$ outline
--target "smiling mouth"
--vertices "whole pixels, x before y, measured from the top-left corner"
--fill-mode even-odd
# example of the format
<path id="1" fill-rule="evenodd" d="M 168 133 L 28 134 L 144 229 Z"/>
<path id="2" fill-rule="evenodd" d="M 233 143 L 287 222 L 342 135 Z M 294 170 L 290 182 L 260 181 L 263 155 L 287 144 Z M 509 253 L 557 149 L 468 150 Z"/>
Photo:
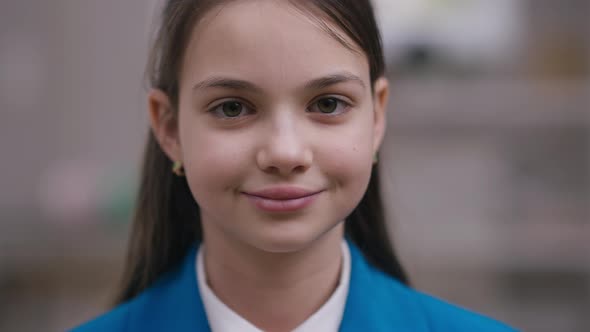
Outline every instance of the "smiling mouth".
<path id="1" fill-rule="evenodd" d="M 268 212 L 294 212 L 305 208 L 312 204 L 323 190 L 317 191 L 312 191 L 291 187 L 276 187 L 254 192 L 242 192 L 256 208 Z"/>

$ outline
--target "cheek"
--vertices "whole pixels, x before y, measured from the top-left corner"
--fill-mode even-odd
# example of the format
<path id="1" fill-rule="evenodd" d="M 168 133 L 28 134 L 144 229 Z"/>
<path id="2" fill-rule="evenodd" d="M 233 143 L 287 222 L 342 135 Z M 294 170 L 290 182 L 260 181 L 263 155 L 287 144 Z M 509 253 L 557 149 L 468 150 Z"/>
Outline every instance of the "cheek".
<path id="1" fill-rule="evenodd" d="M 324 171 L 335 183 L 336 187 L 346 192 L 348 197 L 352 200 L 360 200 L 366 189 L 370 176 L 373 162 L 372 148 L 373 140 L 371 122 L 363 119 L 346 128 L 342 128 L 342 133 L 335 132 L 333 135 L 326 136 L 325 139 L 328 140 L 321 151 L 317 153 L 318 163 L 323 166 Z"/>
<path id="2" fill-rule="evenodd" d="M 213 130 L 202 126 L 194 126 L 181 131 L 181 143 L 186 176 L 194 196 L 199 204 L 206 204 L 206 201 L 214 200 L 218 193 L 234 190 L 243 180 L 246 174 L 250 153 L 247 147 L 248 139 L 234 137 L 230 134 Z"/>
<path id="3" fill-rule="evenodd" d="M 369 109 L 358 110 L 361 116 L 356 116 L 343 126 L 324 132 L 322 140 L 323 150 L 318 154 L 318 158 L 320 158 L 331 165 L 335 169 L 340 169 L 345 173 L 354 172 L 369 167 L 372 163 L 373 130 L 372 119 Z"/>
<path id="4" fill-rule="evenodd" d="M 371 173 L 371 168 L 372 162 L 368 161 L 366 150 L 355 146 L 348 146 L 341 149 L 328 152 L 323 158 L 325 174 L 329 177 L 332 187 L 332 193 L 331 198 L 334 211 L 338 211 L 337 219 L 341 220 L 347 217 L 360 202 L 367 188 Z"/>
<path id="5" fill-rule="evenodd" d="M 365 142 L 354 141 L 349 141 L 345 144 L 332 145 L 332 149 L 327 149 L 322 153 L 318 155 L 318 162 L 322 165 L 325 170 L 330 172 L 334 177 L 350 181 L 356 179 L 361 174 L 365 174 L 367 169 L 370 169 L 372 163 L 371 150 L 369 146 L 370 140 Z"/>

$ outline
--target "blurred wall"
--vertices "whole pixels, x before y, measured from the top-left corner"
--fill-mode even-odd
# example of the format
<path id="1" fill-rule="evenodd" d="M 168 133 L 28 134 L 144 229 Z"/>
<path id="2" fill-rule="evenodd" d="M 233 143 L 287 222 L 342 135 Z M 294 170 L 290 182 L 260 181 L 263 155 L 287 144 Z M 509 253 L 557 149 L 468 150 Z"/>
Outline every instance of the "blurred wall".
<path id="1" fill-rule="evenodd" d="M 122 254 L 126 237 L 126 223 L 112 224 L 118 208 L 134 192 L 134 188 L 121 188 L 121 184 L 133 183 L 147 128 L 143 74 L 153 13 L 150 3 L 142 0 L 108 1 L 24 1 L 4 2 L 0 5 L 0 107 L 2 114 L 0 148 L 4 157 L 0 167 L 0 330 L 20 331 L 57 330 L 70 326 L 94 314 L 103 307 L 109 294 L 100 293 L 100 280 L 106 280 L 104 289 L 113 289 L 116 271 L 108 271 Z"/>

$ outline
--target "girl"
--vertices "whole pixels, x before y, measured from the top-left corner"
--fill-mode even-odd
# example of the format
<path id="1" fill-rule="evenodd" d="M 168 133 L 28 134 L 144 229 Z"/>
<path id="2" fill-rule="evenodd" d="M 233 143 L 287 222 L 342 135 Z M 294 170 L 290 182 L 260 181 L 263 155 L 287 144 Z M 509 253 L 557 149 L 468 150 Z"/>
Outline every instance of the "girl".
<path id="1" fill-rule="evenodd" d="M 384 135 L 388 89 L 379 34 L 369 0 L 168 0 L 149 66 L 152 87 L 148 99 L 151 124 L 125 274 L 115 309 L 75 330 L 80 331 L 513 331 L 507 326 L 412 290 L 388 239 L 379 189 L 377 153 Z"/>

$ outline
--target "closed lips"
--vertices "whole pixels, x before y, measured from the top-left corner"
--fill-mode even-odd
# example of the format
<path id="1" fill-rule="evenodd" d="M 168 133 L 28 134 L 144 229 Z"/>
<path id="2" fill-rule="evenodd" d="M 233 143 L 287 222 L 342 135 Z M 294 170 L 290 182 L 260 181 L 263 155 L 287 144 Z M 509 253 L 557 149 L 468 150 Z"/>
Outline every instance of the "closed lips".
<path id="1" fill-rule="evenodd" d="M 303 189 L 295 188 L 271 188 L 263 190 L 254 192 L 243 192 L 247 195 L 253 196 L 265 199 L 276 200 L 290 200 L 302 198 L 314 195 L 322 191 L 312 191 Z"/>

